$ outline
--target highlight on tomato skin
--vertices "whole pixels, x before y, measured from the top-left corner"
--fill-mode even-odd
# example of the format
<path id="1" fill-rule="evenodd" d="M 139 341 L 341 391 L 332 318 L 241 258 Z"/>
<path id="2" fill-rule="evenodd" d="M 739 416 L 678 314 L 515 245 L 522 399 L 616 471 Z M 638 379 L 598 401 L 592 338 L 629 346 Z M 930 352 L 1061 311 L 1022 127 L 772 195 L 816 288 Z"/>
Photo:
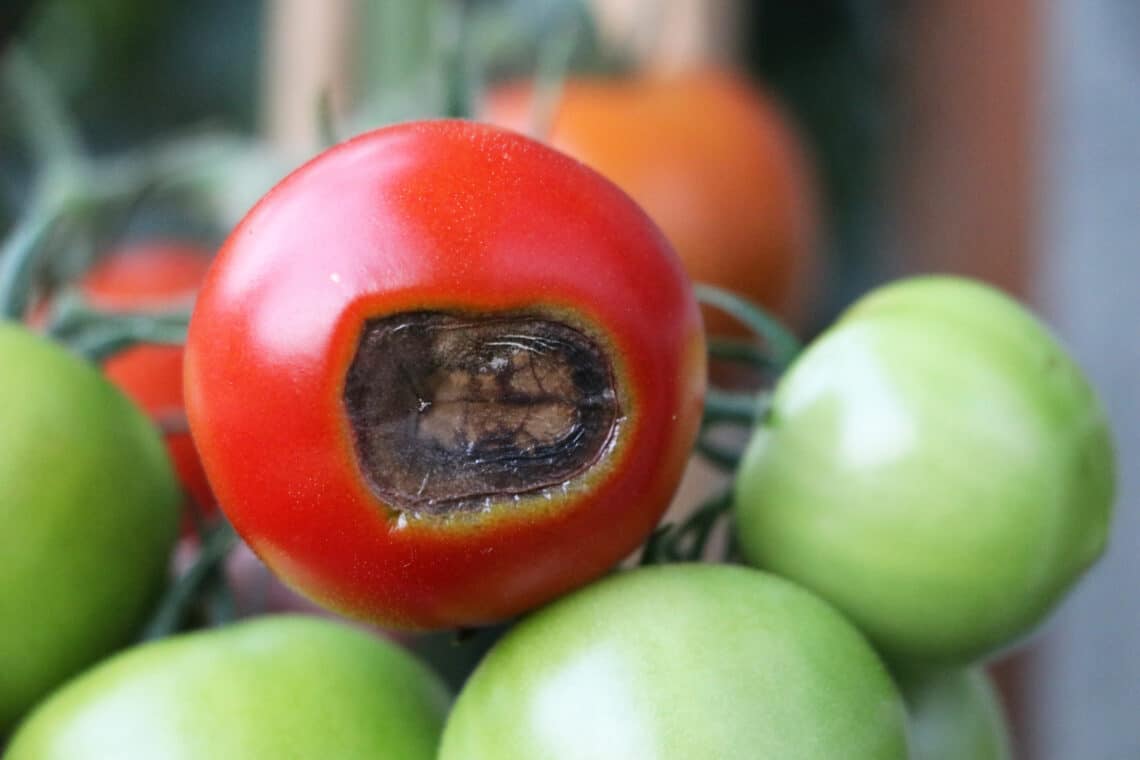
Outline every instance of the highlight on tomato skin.
<path id="1" fill-rule="evenodd" d="M 580 760 L 584 758 L 651 758 L 658 760 L 793 758 L 800 760 L 902 760 L 908 757 L 905 706 L 886 668 L 863 635 L 837 611 L 812 594 L 780 578 L 737 565 L 678 563 L 614 573 L 533 613 L 515 625 L 494 646 L 463 685 L 446 724 L 439 752 L 439 760 Z"/>
<path id="2" fill-rule="evenodd" d="M 675 246 L 693 280 L 733 290 L 764 306 L 795 327 L 802 327 L 810 316 L 822 267 L 820 252 L 824 227 L 820 193 L 808 149 L 789 118 L 768 92 L 726 69 L 704 68 L 670 74 L 652 73 L 610 78 L 571 77 L 562 84 L 543 139 L 610 178 L 644 207 Z M 535 128 L 535 88 L 530 81 L 505 83 L 491 90 L 483 101 L 482 118 L 527 134 Z M 705 310 L 703 315 L 711 335 L 740 335 L 740 327 L 720 312 Z"/>
<path id="3" fill-rule="evenodd" d="M 6 760 L 155 760 L 159 758 L 240 758 L 251 760 L 288 757 L 387 760 L 427 760 L 434 758 L 451 696 L 444 682 L 424 663 L 397 646 L 342 623 L 292 614 L 263 616 L 215 629 L 196 631 L 137 646 L 97 664 L 40 703 L 12 736 Z"/>
<path id="4" fill-rule="evenodd" d="M 699 425 L 706 370 L 701 317 L 681 263 L 652 220 L 613 184 L 576 161 L 523 136 L 483 124 L 432 120 L 380 129 L 334 147 L 285 179 L 234 229 L 206 279 L 191 320 L 185 366 L 187 410 L 192 432 L 217 497 L 237 531 L 276 573 L 306 595 L 337 611 L 389 626 L 424 629 L 479 625 L 511 617 L 596 578 L 634 550 L 654 528 L 677 486 Z"/>
<path id="5" fill-rule="evenodd" d="M 952 276 L 926 275 L 892 282 L 861 297 L 801 355 L 776 385 L 768 417 L 754 429 L 735 481 L 734 519 L 744 560 L 802 584 L 840 608 L 889 658 L 939 668 L 965 666 L 1020 643 L 1036 630 L 1105 551 L 1116 499 L 1117 461 L 1109 418 L 1092 383 L 1047 327 L 1022 305 L 992 286 Z"/>

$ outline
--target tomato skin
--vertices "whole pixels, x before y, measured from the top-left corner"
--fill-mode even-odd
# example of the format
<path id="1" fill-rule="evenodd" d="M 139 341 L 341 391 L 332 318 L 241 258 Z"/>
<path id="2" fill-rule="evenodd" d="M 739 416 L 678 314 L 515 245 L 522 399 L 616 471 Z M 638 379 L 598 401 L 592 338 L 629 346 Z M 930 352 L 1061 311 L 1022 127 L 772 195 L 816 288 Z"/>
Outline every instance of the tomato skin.
<path id="1" fill-rule="evenodd" d="M 912 760 L 1010 760 L 1013 756 L 1009 733 L 996 690 L 982 668 L 927 673 L 903 673 L 900 679 L 908 707 Z"/>
<path id="2" fill-rule="evenodd" d="M 195 244 L 171 240 L 156 239 L 126 245 L 102 257 L 85 273 L 80 285 L 81 292 L 94 307 L 111 311 L 156 311 L 190 307 L 209 266 L 211 252 Z"/>
<path id="3" fill-rule="evenodd" d="M 704 383 L 704 341 L 698 310 L 681 265 L 648 217 L 615 187 L 577 162 L 524 137 L 485 125 L 442 120 L 395 126 L 360 136 L 318 157 L 277 186 L 232 233 L 206 280 L 192 317 L 186 357 L 187 408 L 194 437 L 222 507 L 246 542 L 285 580 L 328 607 L 390 626 L 428 628 L 483 624 L 517 614 L 600 575 L 636 547 L 653 528 L 676 487 L 699 423 Z M 524 498 L 516 507 L 433 519 L 398 513 L 372 493 L 360 469 L 342 397 L 346 373 L 366 318 L 429 309 L 495 312 L 532 308 L 537 304 L 572 313 L 604 331 L 616 372 L 629 392 L 620 435 L 623 442 L 557 499 Z"/>
<path id="4" fill-rule="evenodd" d="M 806 151 L 789 120 L 767 93 L 727 70 L 708 68 L 667 75 L 653 74 L 611 79 L 569 79 L 563 84 L 547 141 L 602 173 L 631 195 L 658 224 L 679 252 L 691 279 L 736 291 L 799 327 L 808 319 L 820 269 L 821 217 L 819 194 Z M 530 83 L 514 83 L 490 91 L 482 114 L 487 120 L 525 132 L 531 128 L 534 88 Z M 716 310 L 704 310 L 706 325 L 711 334 L 743 334 L 743 328 Z"/>
<path id="5" fill-rule="evenodd" d="M 751 562 L 803 584 L 844 610 L 890 657 L 936 664 L 965 664 L 1011 644 L 1035 628 L 1104 549 L 1114 494 L 1115 460 L 1105 412 L 1080 370 L 1034 317 L 1002 293 L 980 284 L 949 277 L 922 277 L 893 284 L 867 295 L 805 351 L 777 386 L 770 419 L 756 430 L 745 455 L 737 485 L 736 518 L 743 550 Z"/>
<path id="6" fill-rule="evenodd" d="M 144 620 L 162 584 L 176 531 L 178 490 L 158 434 L 141 412 L 91 366 L 16 324 L 0 323 L 0 525 L 0 675 L 0 735 L 32 704 L 65 679 L 127 642 Z"/>
<path id="7" fill-rule="evenodd" d="M 859 632 L 826 603 L 780 578 L 738 566 L 690 564 L 645 568 L 605 578 L 527 617 L 498 642 L 466 683 L 446 724 L 439 760 L 562 760 L 624 758 L 684 759 L 837 758 L 888 760 L 907 757 L 903 703 L 883 664 Z"/>
<path id="8" fill-rule="evenodd" d="M 184 411 L 182 399 L 183 349 L 179 346 L 155 346 L 137 346 L 104 362 L 103 368 L 105 375 L 148 413 L 158 425 L 173 424 L 174 428 L 164 433 L 167 450 L 183 488 L 203 514 L 208 515 L 216 511 L 215 499 L 189 432 L 179 429 Z"/>
<path id="9" fill-rule="evenodd" d="M 247 621 L 220 629 L 173 637 L 137 647 L 99 665 L 62 689 L 32 713 L 14 737 L 6 758 L 13 760 L 161 759 L 331 757 L 400 760 L 433 759 L 450 697 L 436 674 L 395 645 L 338 623 L 299 616 L 275 616 Z"/>
<path id="10" fill-rule="evenodd" d="M 209 266 L 210 252 L 192 244 L 163 240 L 153 240 L 127 246 L 103 257 L 84 276 L 79 285 L 82 293 L 95 308 L 118 312 L 159 311 L 191 307 Z M 184 414 L 182 386 L 183 350 L 181 346 L 144 345 L 132 347 L 111 357 L 103 364 L 104 374 L 160 424 L 178 421 Z M 208 514 L 216 509 L 215 500 L 189 433 L 181 429 L 165 432 L 167 449 L 183 487 L 197 506 Z"/>

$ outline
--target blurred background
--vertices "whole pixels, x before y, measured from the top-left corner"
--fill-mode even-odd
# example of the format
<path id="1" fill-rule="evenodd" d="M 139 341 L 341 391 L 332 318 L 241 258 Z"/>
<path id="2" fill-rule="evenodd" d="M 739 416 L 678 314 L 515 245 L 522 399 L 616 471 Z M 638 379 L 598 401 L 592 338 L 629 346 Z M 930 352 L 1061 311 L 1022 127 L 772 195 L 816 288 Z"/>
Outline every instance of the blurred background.
<path id="1" fill-rule="evenodd" d="M 739 289 L 780 315 L 806 339 L 867 288 L 907 272 L 954 272 L 986 279 L 1031 304 L 1062 337 L 1104 396 L 1118 439 L 1120 491 L 1110 551 L 1031 645 L 995 665 L 1022 758 L 1140 758 L 1140 405 L 1134 400 L 1140 376 L 1140 249 L 1140 4 L 1126 0 L 819 0 L 809 3 L 731 0 L 195 0 L 4 0 L 0 7 L 4 84 L 0 99 L 0 232 L 8 236 L 63 181 L 129 188 L 92 201 L 68 234 L 57 280 L 74 277 L 101 252 L 132 241 L 173 238 L 210 251 L 256 199 L 284 174 L 331 142 L 396 120 L 443 115 L 483 118 L 530 132 L 593 165 L 630 192 L 663 225 L 695 277 Z"/>

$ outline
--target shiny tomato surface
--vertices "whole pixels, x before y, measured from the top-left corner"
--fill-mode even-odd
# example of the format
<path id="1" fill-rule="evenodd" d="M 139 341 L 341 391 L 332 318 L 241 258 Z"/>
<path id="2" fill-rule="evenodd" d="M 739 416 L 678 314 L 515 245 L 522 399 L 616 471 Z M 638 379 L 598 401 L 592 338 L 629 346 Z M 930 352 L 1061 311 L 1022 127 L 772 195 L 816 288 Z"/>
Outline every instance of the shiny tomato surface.
<path id="1" fill-rule="evenodd" d="M 795 326 L 803 325 L 812 307 L 820 272 L 821 214 L 818 189 L 805 144 L 792 123 L 769 94 L 727 70 L 711 68 L 666 75 L 646 74 L 614 78 L 571 78 L 563 84 L 549 124 L 548 143 L 586 163 L 619 185 L 648 212 L 675 246 L 693 280 L 733 290 L 771 310 Z M 535 90 L 530 82 L 501 85 L 487 96 L 482 115 L 489 121 L 523 131 L 535 128 Z M 740 327 L 718 311 L 704 311 L 709 331 L 715 334 L 740 332 Z"/>
<path id="2" fill-rule="evenodd" d="M 635 548 L 655 526 L 677 485 L 699 422 L 705 370 L 703 331 L 688 279 L 668 243 L 645 214 L 614 185 L 576 161 L 525 137 L 485 125 L 438 120 L 385 128 L 334 147 L 285 179 L 234 229 L 206 280 L 191 322 L 186 358 L 186 401 L 191 428 L 216 494 L 236 529 L 274 571 L 311 597 L 336 610 L 389 625 L 421 628 L 478 625 L 520 613 L 599 576 Z"/>
<path id="3" fill-rule="evenodd" d="M 745 560 L 810 588 L 842 610 L 890 659 L 942 668 L 968 665 L 1019 642 L 1036 629 L 1103 553 L 1110 534 L 1118 467 L 1109 419 L 1093 385 L 1045 325 L 1021 305 L 993 287 L 956 277 L 924 276 L 897 281 L 866 294 L 802 353 L 778 382 L 767 418 L 754 429 L 735 480 L 735 524 Z"/>
<path id="4" fill-rule="evenodd" d="M 902 760 L 908 757 L 904 704 L 885 667 L 866 640 L 849 621 L 817 597 L 780 578 L 738 566 L 682 563 L 614 574 L 548 606 L 519 622 L 494 646 L 465 683 L 447 720 L 438 758 L 442 760 Z"/>
<path id="5" fill-rule="evenodd" d="M 100 259 L 83 277 L 79 289 L 95 308 L 118 312 L 143 311 L 159 312 L 191 307 L 210 263 L 210 252 L 196 245 L 174 241 L 155 240 L 124 247 Z M 213 511 L 214 499 L 191 438 L 185 428 L 182 386 L 183 350 L 181 346 L 161 345 L 140 345 L 112 356 L 103 365 L 105 374 L 163 428 L 167 447 L 183 487 L 198 506 L 206 511 Z"/>
<path id="6" fill-rule="evenodd" d="M 0 743 L 22 714 L 68 679 L 129 642 L 142 625 L 167 577 L 167 565 L 177 531 L 178 488 L 159 436 L 142 412 L 90 365 L 49 340 L 11 322 L 0 320 L 0 521 L 0 732 Z"/>
<path id="7" fill-rule="evenodd" d="M 298 615 L 270 615 L 211 630 L 174 636 L 135 647 L 102 662 L 66 684 L 38 706 L 12 738 L 5 760 L 282 760 L 286 758 L 328 758 L 338 760 L 431 760 L 435 756 L 450 697 L 445 686 L 428 667 L 397 646 L 346 625 Z"/>

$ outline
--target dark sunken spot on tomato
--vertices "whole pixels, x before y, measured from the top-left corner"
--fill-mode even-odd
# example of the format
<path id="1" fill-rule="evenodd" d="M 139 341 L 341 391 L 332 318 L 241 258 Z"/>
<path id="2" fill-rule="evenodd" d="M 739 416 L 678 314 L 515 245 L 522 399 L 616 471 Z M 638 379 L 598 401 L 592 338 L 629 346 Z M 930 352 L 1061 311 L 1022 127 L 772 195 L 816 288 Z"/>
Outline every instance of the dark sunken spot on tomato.
<path id="1" fill-rule="evenodd" d="M 346 378 L 344 398 L 361 466 L 376 494 L 395 509 L 438 515 L 481 508 L 502 499 L 558 487 L 590 468 L 605 452 L 621 414 L 609 359 L 598 343 L 577 328 L 533 314 L 511 313 L 488 315 L 422 311 L 404 313 L 368 321 Z"/>

